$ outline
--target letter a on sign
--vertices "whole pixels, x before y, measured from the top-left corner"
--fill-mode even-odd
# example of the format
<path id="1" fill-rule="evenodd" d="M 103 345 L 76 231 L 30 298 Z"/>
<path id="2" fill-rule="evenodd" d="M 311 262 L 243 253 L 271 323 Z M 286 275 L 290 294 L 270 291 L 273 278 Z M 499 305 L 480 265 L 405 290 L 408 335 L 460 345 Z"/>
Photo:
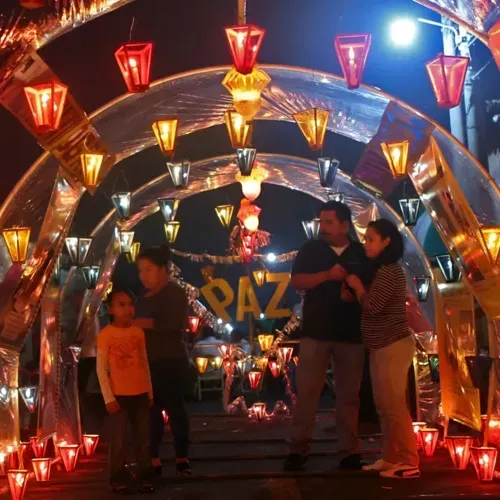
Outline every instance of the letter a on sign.
<path id="1" fill-rule="evenodd" d="M 201 288 L 200 291 L 217 316 L 226 322 L 230 322 L 232 320 L 225 309 L 234 301 L 234 293 L 228 282 L 220 278 L 212 280 L 212 281 Z M 224 296 L 224 298 L 221 302 L 217 297 L 214 292 L 217 287 Z"/>
<path id="2" fill-rule="evenodd" d="M 237 309 L 237 314 L 236 321 L 245 321 L 245 313 L 252 313 L 255 318 L 259 318 L 262 311 L 256 297 L 255 292 L 251 284 L 249 276 L 242 276 L 239 281 Z"/>

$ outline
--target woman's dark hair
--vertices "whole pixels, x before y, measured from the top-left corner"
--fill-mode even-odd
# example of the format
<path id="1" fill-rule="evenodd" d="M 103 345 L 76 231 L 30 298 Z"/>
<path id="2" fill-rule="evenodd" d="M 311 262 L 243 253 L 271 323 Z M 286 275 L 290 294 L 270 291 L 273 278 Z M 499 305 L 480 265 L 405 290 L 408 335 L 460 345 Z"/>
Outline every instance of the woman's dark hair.
<path id="1" fill-rule="evenodd" d="M 386 265 L 396 263 L 403 257 L 404 251 L 404 241 L 396 225 L 385 219 L 378 219 L 380 220 L 373 221 L 368 224 L 368 228 L 373 228 L 383 239 L 390 238 L 390 242 L 387 246 L 375 260 L 378 265 Z"/>
<path id="2" fill-rule="evenodd" d="M 111 305 L 115 296 L 121 293 L 127 295 L 132 301 L 134 304 L 136 299 L 133 293 L 130 290 L 118 288 L 117 289 L 113 289 L 108 295 L 106 300 L 106 304 L 109 306 Z"/>
<path id="3" fill-rule="evenodd" d="M 141 251 L 137 259 L 145 259 L 149 260 L 155 264 L 159 267 L 164 267 L 168 270 L 170 259 L 170 249 L 168 245 L 161 245 L 163 246 L 150 247 L 145 249 Z"/>

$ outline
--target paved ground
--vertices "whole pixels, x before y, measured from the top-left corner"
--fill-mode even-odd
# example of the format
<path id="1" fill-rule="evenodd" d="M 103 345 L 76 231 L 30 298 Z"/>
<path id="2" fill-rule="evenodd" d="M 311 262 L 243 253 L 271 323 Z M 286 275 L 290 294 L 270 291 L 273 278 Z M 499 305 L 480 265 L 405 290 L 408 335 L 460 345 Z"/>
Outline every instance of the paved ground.
<path id="1" fill-rule="evenodd" d="M 289 420 L 279 420 L 257 423 L 241 417 L 211 416 L 197 415 L 192 420 L 192 438 L 191 457 L 194 474 L 190 480 L 175 478 L 172 460 L 172 449 L 168 434 L 161 454 L 165 461 L 163 487 L 150 495 L 134 495 L 134 498 L 148 498 L 152 500 L 226 500 L 270 500 L 349 499 L 356 500 L 377 498 L 391 500 L 401 498 L 423 498 L 470 499 L 485 496 L 500 498 L 500 484 L 481 485 L 477 481 L 471 465 L 467 471 L 453 471 L 447 450 L 439 450 L 436 457 L 422 460 L 422 478 L 417 480 L 384 480 L 375 475 L 364 473 L 341 473 L 334 470 L 336 464 L 333 411 L 318 413 L 318 424 L 312 449 L 313 453 L 306 473 L 295 476 L 282 473 L 282 464 L 287 452 L 285 438 L 288 432 Z M 95 457 L 81 459 L 76 471 L 70 474 L 54 469 L 52 482 L 42 487 L 33 480 L 29 483 L 25 499 L 52 500 L 70 499 L 75 500 L 117 498 L 107 492 L 105 449 L 103 444 Z M 365 427 L 364 449 L 368 458 L 375 458 L 379 443 L 374 427 Z"/>

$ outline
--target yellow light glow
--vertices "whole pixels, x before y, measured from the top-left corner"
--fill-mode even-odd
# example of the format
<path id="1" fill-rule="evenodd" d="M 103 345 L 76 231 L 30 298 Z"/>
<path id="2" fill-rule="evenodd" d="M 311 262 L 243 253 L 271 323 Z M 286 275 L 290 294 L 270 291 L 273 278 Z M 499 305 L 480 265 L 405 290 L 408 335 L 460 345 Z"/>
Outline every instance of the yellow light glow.
<path id="1" fill-rule="evenodd" d="M 273 343 L 274 339 L 274 335 L 270 334 L 261 334 L 263 335 L 258 335 L 258 341 L 260 345 L 262 351 L 264 352 L 268 351 L 271 347 Z M 266 361 L 267 363 L 267 358 Z"/>
<path id="2" fill-rule="evenodd" d="M 206 371 L 208 364 L 208 358 L 204 357 L 197 357 L 196 359 L 196 363 L 199 374 L 204 374 Z"/>
<path id="3" fill-rule="evenodd" d="M 152 126 L 153 131 L 161 151 L 164 156 L 170 157 L 174 155 L 175 151 L 179 120 L 176 116 L 171 118 L 167 118 L 155 121 Z"/>
<path id="4" fill-rule="evenodd" d="M 90 154 L 86 153 L 81 155 L 81 161 L 83 174 L 83 178 L 85 187 L 89 188 L 93 188 L 97 187 L 100 169 L 104 158 L 104 154 Z"/>
<path id="5" fill-rule="evenodd" d="M 134 242 L 131 246 L 130 251 L 126 255 L 128 262 L 133 263 L 135 263 L 138 255 L 139 256 L 141 243 L 139 242 Z"/>
<path id="6" fill-rule="evenodd" d="M 171 221 L 165 225 L 164 224 L 166 237 L 168 242 L 172 244 L 176 241 L 180 227 L 180 222 L 176 221 Z"/>
<path id="7" fill-rule="evenodd" d="M 26 261 L 28 250 L 31 229 L 27 227 L 14 227 L 2 230 L 2 235 L 10 256 L 12 263 L 22 264 Z"/>
<path id="8" fill-rule="evenodd" d="M 214 208 L 221 224 L 224 228 L 229 228 L 230 226 L 231 221 L 234 209 L 234 205 L 220 205 Z"/>
<path id="9" fill-rule="evenodd" d="M 260 287 L 264 284 L 266 276 L 266 271 L 261 269 L 259 270 L 253 271 L 253 276 L 256 284 Z"/>
<path id="10" fill-rule="evenodd" d="M 493 265 L 497 265 L 499 263 L 500 251 L 500 226 L 485 226 L 481 228 L 482 234 L 491 257 Z"/>
<path id="11" fill-rule="evenodd" d="M 395 178 L 399 177 L 403 177 L 407 175 L 407 163 L 409 147 L 409 141 L 407 140 L 391 143 L 381 142 L 381 149 L 386 159 L 392 174 Z"/>
<path id="12" fill-rule="evenodd" d="M 225 112 L 225 119 L 226 125 L 233 149 L 246 148 L 251 140 L 253 128 L 253 122 L 244 118 L 241 114 L 234 110 L 230 110 Z"/>
<path id="13" fill-rule="evenodd" d="M 325 136 L 329 118 L 329 111 L 316 108 L 313 108 L 293 114 L 292 116 L 296 122 L 307 141 L 311 150 L 316 151 L 321 150 L 323 146 Z"/>

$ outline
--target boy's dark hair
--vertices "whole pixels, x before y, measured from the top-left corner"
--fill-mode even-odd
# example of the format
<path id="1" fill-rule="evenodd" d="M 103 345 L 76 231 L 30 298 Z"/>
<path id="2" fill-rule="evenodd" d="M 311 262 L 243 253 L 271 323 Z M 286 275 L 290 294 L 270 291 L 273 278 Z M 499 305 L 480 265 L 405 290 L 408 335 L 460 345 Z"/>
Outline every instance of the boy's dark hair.
<path id="1" fill-rule="evenodd" d="M 138 257 L 138 260 L 143 259 L 149 260 L 155 264 L 159 267 L 164 267 L 168 270 L 170 259 L 170 250 L 169 246 L 165 244 L 166 245 L 151 247 L 147 248 L 141 251 Z"/>
<path id="2" fill-rule="evenodd" d="M 321 207 L 320 212 L 327 211 L 334 211 L 338 220 L 341 222 L 349 222 L 350 225 L 352 221 L 352 214 L 350 208 L 345 204 L 338 201 L 333 201 L 333 200 L 324 203 Z"/>
<path id="3" fill-rule="evenodd" d="M 129 290 L 120 288 L 116 288 L 111 291 L 108 295 L 106 301 L 106 305 L 107 303 L 108 307 L 112 304 L 114 297 L 120 293 L 122 293 L 128 296 L 132 301 L 134 304 L 136 299 L 134 294 Z"/>
<path id="4" fill-rule="evenodd" d="M 377 263 L 380 265 L 384 265 L 393 264 L 399 261 L 403 257 L 404 251 L 404 242 L 400 232 L 395 224 L 388 220 L 384 219 L 378 219 L 380 220 L 373 221 L 368 224 L 369 228 L 373 228 L 383 239 L 390 238 L 390 242 L 388 245 L 376 259 Z"/>

